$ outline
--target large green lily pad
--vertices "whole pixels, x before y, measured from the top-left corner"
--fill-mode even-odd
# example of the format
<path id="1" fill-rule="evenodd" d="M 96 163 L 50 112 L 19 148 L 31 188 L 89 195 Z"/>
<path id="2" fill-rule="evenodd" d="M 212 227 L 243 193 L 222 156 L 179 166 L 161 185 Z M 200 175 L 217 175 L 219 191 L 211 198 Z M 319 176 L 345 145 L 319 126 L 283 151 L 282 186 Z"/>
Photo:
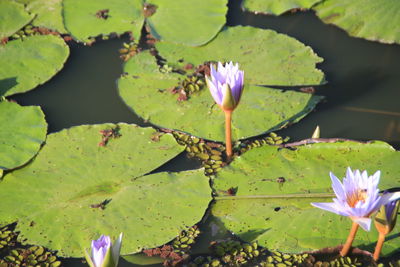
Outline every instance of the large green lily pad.
<path id="1" fill-rule="evenodd" d="M 227 0 L 205 0 L 201 1 L 193 0 L 177 0 L 173 1 L 167 0 L 149 0 L 148 3 L 156 6 L 157 8 L 155 13 L 147 19 L 152 34 L 159 39 L 170 42 L 194 46 L 203 45 L 212 39 L 222 28 L 226 20 L 227 4 Z"/>
<path id="2" fill-rule="evenodd" d="M 15 103 L 6 101 L 0 101 L 0 177 L 3 170 L 13 169 L 24 164 L 34 157 L 39 150 L 46 137 L 47 129 L 47 124 L 42 110 L 37 106 L 26 106 L 22 107 Z"/>
<path id="3" fill-rule="evenodd" d="M 331 202 L 334 196 L 329 175 L 330 170 L 341 179 L 345 174 L 346 169 L 349 165 L 354 169 L 367 170 L 370 175 L 380 169 L 382 173 L 379 188 L 384 189 L 399 186 L 400 182 L 400 153 L 384 142 L 375 142 L 368 144 L 364 144 L 353 142 L 339 142 L 337 143 L 324 143 L 302 146 L 294 150 L 284 149 L 280 150 L 273 146 L 267 146 L 251 150 L 235 160 L 232 164 L 222 170 L 214 180 L 214 188 L 221 196 L 217 198 L 216 204 L 212 208 L 212 214 L 222 221 L 227 228 L 245 240 L 257 239 L 260 244 L 272 249 L 290 252 L 297 252 L 338 245 L 345 242 L 351 226 L 351 219 L 312 207 L 309 202 Z M 373 251 L 378 235 L 372 224 L 370 232 L 365 232 L 361 229 L 357 234 L 354 245 L 368 250 Z M 399 224 L 394 231 L 388 237 L 383 250 L 384 256 L 400 247 L 400 238 L 397 233 L 400 229 Z M 237 189 L 237 196 L 223 196 L 223 192 L 232 187 Z"/>
<path id="4" fill-rule="evenodd" d="M 290 10 L 299 8 L 303 9 L 308 9 L 317 3 L 323 0 L 282 0 L 278 1 L 272 0 L 243 0 L 242 5 L 243 8 L 249 11 L 257 13 L 262 13 L 269 14 L 280 15 Z"/>
<path id="5" fill-rule="evenodd" d="M 62 14 L 62 0 L 16 0 L 19 2 L 26 4 L 26 9 L 30 12 L 37 15 L 36 16 L 32 23 L 34 26 L 43 27 L 54 30 L 58 32 L 63 34 L 67 32 L 64 26 Z"/>
<path id="6" fill-rule="evenodd" d="M 6 37 L 9 37 L 31 21 L 34 15 L 29 14 L 25 9 L 23 5 L 13 1 L 7 0 L 0 0 L 0 40 Z"/>
<path id="7" fill-rule="evenodd" d="M 14 40 L 9 42 L 5 45 L 0 47 L 0 71 L 0 80 L 7 79 L 15 77 L 18 84 L 10 89 L 6 88 L 0 88 L 0 96 L 3 95 L 7 96 L 28 91 L 47 81 L 57 73 L 61 69 L 69 54 L 69 48 L 61 37 L 50 35 L 36 35 L 20 40 Z"/>
<path id="8" fill-rule="evenodd" d="M 46 144 L 32 163 L 24 168 L 5 175 L 0 185 L 1 208 L 0 223 L 3 224 L 18 220 L 17 230 L 21 232 L 20 239 L 32 244 L 39 244 L 58 251 L 60 256 L 71 257 L 83 257 L 83 248 L 90 248 L 90 241 L 97 238 L 102 234 L 110 235 L 115 238 L 120 232 L 124 233 L 122 254 L 137 252 L 144 248 L 155 247 L 163 244 L 174 238 L 182 230 L 198 222 L 203 215 L 211 198 L 211 190 L 207 179 L 203 174 L 203 170 L 188 171 L 179 173 L 159 173 L 143 176 L 177 155 L 183 149 L 169 133 L 159 137 L 154 129 L 125 124 L 100 124 L 74 127 L 48 136 Z M 99 146 L 102 136 L 98 131 L 115 129 L 119 127 L 117 131 L 121 136 L 110 138 L 105 146 Z"/>
<path id="9" fill-rule="evenodd" d="M 119 93 L 127 105 L 133 109 L 139 116 L 161 127 L 184 131 L 196 136 L 212 140 L 224 141 L 224 115 L 220 108 L 215 104 L 207 87 L 194 94 L 186 101 L 177 101 L 178 96 L 171 93 L 171 88 L 179 84 L 179 80 L 185 77 L 176 73 L 161 73 L 154 58 L 148 52 L 143 52 L 130 60 L 125 66 L 124 71 L 130 74 L 121 77 L 118 82 Z M 233 114 L 232 135 L 235 140 L 246 138 L 282 128 L 289 123 L 298 121 L 314 108 L 321 99 L 321 97 L 293 91 L 285 91 L 259 86 L 247 85 L 240 104 Z"/>
<path id="10" fill-rule="evenodd" d="M 83 1 L 79 0 L 63 0 L 63 10 L 65 26 L 74 38 L 82 42 L 88 42 L 89 38 L 101 35 L 108 35 L 111 33 L 122 34 L 126 32 L 131 32 L 135 38 L 139 38 L 140 33 L 144 20 L 142 9 L 143 9 L 143 0 L 87 0 Z"/>
<path id="11" fill-rule="evenodd" d="M 395 0 L 383 0 L 379 1 L 369 0 L 356 1 L 338 0 L 327 0 L 319 4 L 314 8 L 316 11 L 318 16 L 326 23 L 334 24 L 348 32 L 352 36 L 363 38 L 370 40 L 386 43 L 400 43 L 400 30 L 399 32 L 400 17 L 399 13 L 400 7 L 400 2 Z"/>
<path id="12" fill-rule="evenodd" d="M 201 47 L 191 47 L 163 42 L 156 43 L 156 47 L 162 57 L 166 59 L 171 66 L 181 60 L 182 61 L 196 65 L 202 64 L 206 61 L 221 61 L 226 62 L 230 61 L 239 62 L 240 68 L 244 70 L 246 84 L 291 86 L 310 85 L 318 85 L 324 82 L 324 76 L 322 72 L 316 68 L 316 64 L 322 62 L 323 59 L 317 56 L 311 48 L 291 37 L 271 30 L 266 30 L 249 27 L 236 26 L 227 28 L 220 32 L 214 40 L 206 45 Z"/>

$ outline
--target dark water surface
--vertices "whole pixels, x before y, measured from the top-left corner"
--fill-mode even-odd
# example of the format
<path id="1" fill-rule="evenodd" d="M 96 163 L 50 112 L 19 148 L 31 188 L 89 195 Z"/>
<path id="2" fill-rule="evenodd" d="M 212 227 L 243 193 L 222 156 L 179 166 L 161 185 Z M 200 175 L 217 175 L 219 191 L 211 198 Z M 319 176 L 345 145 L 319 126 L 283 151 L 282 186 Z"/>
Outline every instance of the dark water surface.
<path id="1" fill-rule="evenodd" d="M 319 67 L 326 74 L 327 84 L 316 88 L 317 94 L 326 96 L 326 101 L 318 105 L 316 111 L 311 113 L 298 123 L 280 132 L 280 135 L 290 136 L 292 141 L 309 138 L 317 125 L 321 126 L 321 137 L 337 137 L 364 140 L 376 139 L 386 141 L 400 149 L 400 46 L 383 44 L 350 37 L 342 30 L 334 26 L 326 25 L 319 20 L 313 12 L 299 12 L 278 17 L 252 14 L 240 10 L 240 1 L 231 1 L 229 7 L 228 26 L 249 25 L 256 27 L 275 30 L 289 35 L 312 47 L 317 54 L 325 60 Z M 117 94 L 116 81 L 122 72 L 123 63 L 119 56 L 118 50 L 127 39 L 114 39 L 106 41 L 100 41 L 89 47 L 75 44 L 71 45 L 71 54 L 64 68 L 50 81 L 31 92 L 11 97 L 22 105 L 40 105 L 44 111 L 49 127 L 49 132 L 55 132 L 75 125 L 114 122 L 136 123 L 142 126 L 147 125 L 126 106 Z M 199 165 L 182 155 L 160 168 L 164 170 L 179 170 L 191 168 Z M 79 261 L 71 261 L 65 266 L 80 266 Z M 209 237 L 203 236 L 201 242 L 205 248 Z M 201 227 L 209 232 L 208 223 Z M 123 262 L 120 266 L 133 266 Z"/>

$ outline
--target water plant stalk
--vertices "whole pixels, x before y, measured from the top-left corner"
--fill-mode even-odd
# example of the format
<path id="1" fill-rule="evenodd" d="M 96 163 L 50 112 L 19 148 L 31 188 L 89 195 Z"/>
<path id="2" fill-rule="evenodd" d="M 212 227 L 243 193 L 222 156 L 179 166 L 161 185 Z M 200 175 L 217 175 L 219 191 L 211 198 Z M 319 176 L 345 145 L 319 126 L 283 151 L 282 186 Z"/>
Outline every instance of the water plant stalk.
<path id="1" fill-rule="evenodd" d="M 373 256 L 373 258 L 376 262 L 378 260 L 385 240 L 385 234 L 381 233 L 379 233 L 379 235 L 375 249 Z"/>
<path id="2" fill-rule="evenodd" d="M 232 110 L 224 110 L 225 116 L 225 130 L 226 148 L 226 155 L 228 159 L 229 159 L 233 156 L 232 149 L 231 130 Z"/>
<path id="3" fill-rule="evenodd" d="M 340 250 L 340 255 L 343 257 L 347 255 L 349 251 L 354 240 L 356 234 L 359 227 L 358 223 L 354 222 L 352 222 L 352 226 L 348 237 L 345 244 L 344 245 L 341 251 Z"/>

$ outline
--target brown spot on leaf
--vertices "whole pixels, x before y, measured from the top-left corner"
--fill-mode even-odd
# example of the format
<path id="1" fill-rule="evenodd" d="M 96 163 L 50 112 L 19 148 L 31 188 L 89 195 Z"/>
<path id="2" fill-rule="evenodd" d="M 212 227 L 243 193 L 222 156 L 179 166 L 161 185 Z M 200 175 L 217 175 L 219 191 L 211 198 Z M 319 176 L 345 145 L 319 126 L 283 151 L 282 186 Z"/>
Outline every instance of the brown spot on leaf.
<path id="1" fill-rule="evenodd" d="M 107 18 L 108 20 L 109 14 L 109 9 L 104 9 L 97 11 L 95 15 L 96 15 L 97 18 L 106 20 Z"/>

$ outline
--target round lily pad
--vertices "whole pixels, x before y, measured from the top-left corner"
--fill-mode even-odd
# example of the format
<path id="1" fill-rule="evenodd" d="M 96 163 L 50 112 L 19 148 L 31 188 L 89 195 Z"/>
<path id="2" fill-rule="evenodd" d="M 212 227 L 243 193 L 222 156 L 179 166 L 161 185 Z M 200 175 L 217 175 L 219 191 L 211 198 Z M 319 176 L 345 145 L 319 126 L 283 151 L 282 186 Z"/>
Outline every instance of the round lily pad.
<path id="1" fill-rule="evenodd" d="M 263 85 L 297 86 L 306 85 L 318 85 L 325 82 L 323 73 L 316 68 L 316 64 L 322 62 L 323 59 L 317 56 L 311 48 L 291 37 L 271 30 L 266 30 L 249 27 L 236 26 L 226 28 L 221 32 L 217 36 L 213 41 L 202 47 L 191 47 L 164 42 L 157 42 L 156 47 L 162 57 L 166 59 L 169 65 L 173 65 L 180 62 L 189 63 L 196 65 L 202 64 L 206 61 L 238 62 L 241 68 L 245 73 L 245 81 L 246 85 L 250 84 Z"/>
<path id="2" fill-rule="evenodd" d="M 26 4 L 26 9 L 30 12 L 37 15 L 33 21 L 32 20 L 32 25 L 40 27 L 44 27 L 58 32 L 63 34 L 67 33 L 67 32 L 64 26 L 62 14 L 62 0 L 16 0 L 19 2 Z"/>
<path id="3" fill-rule="evenodd" d="M 143 0 L 133 0 L 129 1 L 123 0 L 87 0 L 83 1 L 79 0 L 63 0 L 63 11 L 65 26 L 73 37 L 82 42 L 88 42 L 89 38 L 101 35 L 108 35 L 111 33 L 122 34 L 126 32 L 131 32 L 135 38 L 139 38 L 140 32 L 144 22 L 143 9 Z"/>
<path id="4" fill-rule="evenodd" d="M 130 60 L 125 66 L 125 70 L 128 74 L 120 78 L 118 82 L 119 93 L 127 105 L 143 118 L 158 126 L 187 132 L 193 135 L 212 140 L 223 141 L 225 137 L 224 132 L 224 115 L 220 108 L 215 103 L 210 93 L 206 87 L 190 96 L 187 100 L 178 101 L 178 95 L 173 93 L 172 88 L 179 85 L 179 81 L 186 77 L 176 73 L 161 73 L 154 58 L 148 52 L 143 52 Z M 293 91 L 283 91 L 278 89 L 249 85 L 244 90 L 240 104 L 233 114 L 232 129 L 232 135 L 235 140 L 246 138 L 282 128 L 289 123 L 296 122 L 310 112 L 321 99 L 321 97 Z"/>
<path id="5" fill-rule="evenodd" d="M 272 0 L 242 0 L 242 7 L 247 10 L 252 12 L 269 14 L 280 15 L 290 10 L 295 9 L 308 9 L 317 3 L 323 0 L 282 0 L 278 1 Z"/>
<path id="6" fill-rule="evenodd" d="M 61 37 L 50 35 L 36 35 L 28 37 L 23 40 L 14 40 L 9 42 L 5 45 L 0 47 L 0 64 L 3 68 L 0 68 L 0 80 L 5 79 L 15 78 L 18 84 L 10 89 L 8 88 L 0 88 L 0 96 L 3 95 L 7 96 L 28 91 L 47 81 L 57 73 L 63 66 L 69 54 L 69 48 Z"/>
<path id="7" fill-rule="evenodd" d="M 326 23 L 333 24 L 347 31 L 349 35 L 375 41 L 378 41 L 384 43 L 400 43 L 400 33 L 399 29 L 400 19 L 399 13 L 400 7 L 400 2 L 395 0 L 384 0 L 378 1 L 368 0 L 358 1 L 336 0 L 327 0 L 319 4 L 314 8 L 316 11 L 318 16 Z"/>
<path id="8" fill-rule="evenodd" d="M 17 230 L 21 232 L 20 239 L 28 243 L 42 245 L 54 250 L 58 250 L 58 254 L 65 257 L 82 257 L 84 248 L 90 248 L 90 241 L 98 238 L 101 234 L 110 235 L 115 239 L 120 232 L 124 232 L 122 254 L 134 253 L 144 248 L 156 247 L 169 241 L 178 235 L 180 231 L 198 222 L 203 215 L 211 199 L 211 190 L 207 179 L 203 174 L 203 170 L 188 171 L 179 173 L 159 173 L 143 176 L 177 155 L 183 149 L 170 134 L 159 135 L 155 130 L 121 123 L 116 124 L 87 125 L 74 127 L 49 135 L 45 145 L 33 162 L 26 167 L 6 175 L 0 185 L 1 208 L 0 223 L 3 224 L 18 220 Z"/>
<path id="9" fill-rule="evenodd" d="M 31 21 L 33 19 L 33 15 L 29 14 L 25 9 L 23 4 L 8 0 L 0 0 L 0 40 L 6 37 L 9 37 Z"/>
<path id="10" fill-rule="evenodd" d="M 312 250 L 330 246 L 336 246 L 344 243 L 351 227 L 351 219 L 312 207 L 310 202 L 332 202 L 333 194 L 329 172 L 331 171 L 340 179 L 345 176 L 346 168 L 365 170 L 371 175 L 381 169 L 381 178 L 379 186 L 381 190 L 396 187 L 400 184 L 400 153 L 384 142 L 374 142 L 367 144 L 363 144 L 355 142 L 337 142 L 335 143 L 322 143 L 298 147 L 294 149 L 279 149 L 274 146 L 266 146 L 251 150 L 238 158 L 227 167 L 220 171 L 214 181 L 214 188 L 219 195 L 215 204 L 212 208 L 212 214 L 222 221 L 227 228 L 246 241 L 257 240 L 262 245 L 272 249 L 290 252 L 298 252 Z M 370 233 L 359 229 L 353 246 L 373 251 L 378 235 L 372 224 Z M 400 238 L 397 233 L 400 229 L 398 224 L 395 230 L 388 236 L 383 249 L 384 256 L 396 250 L 400 245 Z M 230 188 L 235 188 L 236 196 L 227 196 L 223 194 Z"/>
<path id="11" fill-rule="evenodd" d="M 161 40 L 181 44 L 195 46 L 203 45 L 212 39 L 221 29 L 226 22 L 227 0 L 204 0 L 200 1 L 194 0 L 177 0 L 173 1 L 167 0 L 149 0 L 147 4 L 155 5 L 156 9 L 155 13 L 147 19 L 152 35 Z"/>
<path id="12" fill-rule="evenodd" d="M 0 101 L 0 177 L 3 170 L 11 170 L 24 164 L 34 157 L 39 150 L 46 137 L 47 129 L 47 124 L 42 110 L 37 106 L 20 106 L 16 103 L 5 101 Z"/>

